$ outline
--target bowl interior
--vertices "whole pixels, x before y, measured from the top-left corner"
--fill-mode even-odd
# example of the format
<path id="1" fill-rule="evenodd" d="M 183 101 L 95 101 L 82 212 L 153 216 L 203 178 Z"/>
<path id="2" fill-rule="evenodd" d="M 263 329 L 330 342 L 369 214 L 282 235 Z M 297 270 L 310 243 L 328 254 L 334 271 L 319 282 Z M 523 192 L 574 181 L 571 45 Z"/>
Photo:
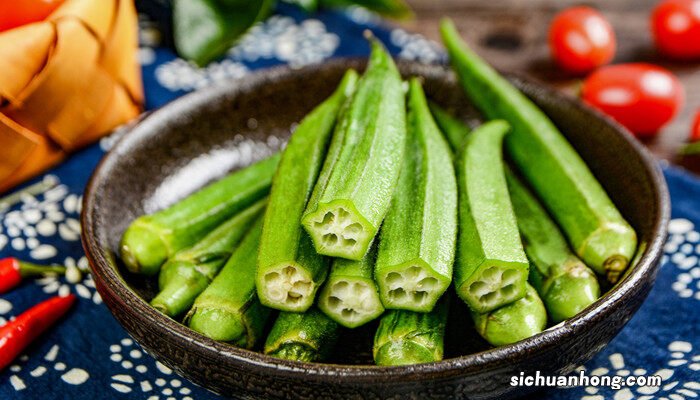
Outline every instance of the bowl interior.
<path id="1" fill-rule="evenodd" d="M 157 288 L 157 280 L 133 276 L 125 270 L 116 256 L 120 237 L 130 222 L 137 217 L 164 207 L 227 173 L 268 155 L 281 147 L 298 121 L 333 90 L 347 67 L 362 68 L 364 62 L 359 60 L 338 60 L 324 65 L 295 71 L 276 69 L 220 87 L 204 90 L 185 97 L 150 115 L 134 127 L 103 161 L 93 177 L 85 199 L 86 246 L 101 288 L 142 310 L 154 324 L 172 330 L 195 346 L 220 346 L 150 309 L 145 303 L 153 297 Z M 544 333 L 553 337 L 595 316 L 596 312 L 642 275 L 654 272 L 652 258 L 657 257 L 663 238 L 664 220 L 668 218 L 666 189 L 657 167 L 640 146 L 617 128 L 578 103 L 542 86 L 522 79 L 511 79 L 550 116 L 586 161 L 626 218 L 638 232 L 643 270 L 634 267 L 619 285 L 577 317 Z M 479 122 L 479 115 L 467 100 L 447 67 L 400 63 L 403 75 L 421 75 L 429 97 L 474 126 Z M 465 304 L 453 300 L 446 342 L 446 358 L 454 358 L 479 352 L 491 348 L 473 331 Z M 362 328 L 344 333 L 339 350 L 329 362 L 336 364 L 371 364 L 371 343 L 376 324 L 371 323 Z M 280 361 L 231 347 L 232 353 L 274 365 Z M 484 353 L 527 351 L 527 347 L 537 345 L 538 339 L 534 338 L 518 345 Z"/>

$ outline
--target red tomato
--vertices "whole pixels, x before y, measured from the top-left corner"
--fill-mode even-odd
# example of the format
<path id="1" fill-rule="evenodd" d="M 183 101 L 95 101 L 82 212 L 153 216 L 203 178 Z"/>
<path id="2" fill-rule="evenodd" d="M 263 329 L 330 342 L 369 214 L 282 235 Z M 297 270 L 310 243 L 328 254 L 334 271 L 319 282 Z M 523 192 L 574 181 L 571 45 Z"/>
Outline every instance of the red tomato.
<path id="1" fill-rule="evenodd" d="M 569 8 L 557 14 L 551 24 L 549 32 L 549 42 L 551 53 L 558 64 L 563 68 L 574 73 L 585 73 L 610 62 L 615 55 L 616 41 L 614 31 L 604 16 L 594 9 L 582 6 Z"/>
<path id="2" fill-rule="evenodd" d="M 65 1 L 63 0 L 0 0 L 0 32 L 27 24 L 44 20 L 47 17 L 59 6 Z"/>
<path id="3" fill-rule="evenodd" d="M 700 140 L 700 111 L 699 109 L 696 113 L 693 125 L 692 124 L 690 139 L 691 142 L 699 142 Z"/>
<path id="4" fill-rule="evenodd" d="M 674 58 L 683 59 L 689 59 L 700 58 L 700 0 L 663 0 L 654 10 L 652 16 L 652 27 L 657 48 L 664 54 Z"/>
<path id="5" fill-rule="evenodd" d="M 603 67 L 593 73 L 585 80 L 582 90 L 582 98 L 588 103 L 606 113 L 639 136 L 652 136 L 682 108 L 684 101 L 684 90 L 677 78 L 667 70 L 657 66 L 641 63 L 630 63 Z"/>

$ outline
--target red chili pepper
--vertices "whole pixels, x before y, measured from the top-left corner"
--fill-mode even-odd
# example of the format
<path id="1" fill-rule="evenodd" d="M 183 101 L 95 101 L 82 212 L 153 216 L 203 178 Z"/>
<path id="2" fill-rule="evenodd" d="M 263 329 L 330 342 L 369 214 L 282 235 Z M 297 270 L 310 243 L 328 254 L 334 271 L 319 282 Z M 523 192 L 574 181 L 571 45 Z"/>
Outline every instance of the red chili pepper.
<path id="1" fill-rule="evenodd" d="M 0 259 L 0 294 L 7 292 L 20 284 L 23 278 L 35 276 L 45 276 L 49 274 L 65 274 L 66 268 L 59 266 L 40 266 L 32 263 L 24 262 L 12 257 Z"/>
<path id="2" fill-rule="evenodd" d="M 696 142 L 700 141 L 700 109 L 698 109 L 695 116 L 693 124 L 691 128 L 691 132 L 690 139 L 691 142 Z"/>
<path id="3" fill-rule="evenodd" d="M 76 299 L 75 295 L 70 295 L 65 297 L 57 296 L 36 305 L 23 313 L 14 320 L 10 321 L 0 328 L 0 371 L 12 363 L 13 360 L 33 341 L 50 327 L 68 311 Z"/>

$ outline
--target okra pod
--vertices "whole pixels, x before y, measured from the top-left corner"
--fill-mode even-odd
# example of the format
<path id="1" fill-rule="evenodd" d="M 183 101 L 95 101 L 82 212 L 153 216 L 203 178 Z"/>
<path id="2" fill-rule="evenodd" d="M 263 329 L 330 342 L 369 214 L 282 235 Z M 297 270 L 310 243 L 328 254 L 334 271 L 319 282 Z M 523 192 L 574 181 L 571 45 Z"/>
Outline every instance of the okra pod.
<path id="1" fill-rule="evenodd" d="M 302 222 L 313 241 L 316 251 L 320 254 L 356 260 L 361 260 L 367 252 L 389 208 L 398 179 L 405 148 L 406 135 L 405 98 L 400 75 L 393 61 L 384 48 L 377 40 L 371 39 L 372 50 L 366 72 L 358 82 L 356 90 L 336 129 L 322 170 L 306 209 Z"/>
<path id="2" fill-rule="evenodd" d="M 296 129 L 283 153 L 278 170 L 273 179 L 269 205 L 266 213 L 258 260 L 256 283 L 259 299 L 265 306 L 287 311 L 304 311 L 311 306 L 317 291 L 327 275 L 328 261 L 314 249 L 310 239 L 301 226 L 301 218 L 317 178 L 340 110 L 354 90 L 358 77 L 355 71 L 350 70 L 345 75 L 336 91 L 325 101 L 308 114 Z"/>
<path id="3" fill-rule="evenodd" d="M 535 289 L 528 284 L 526 288 L 526 293 L 524 297 L 516 301 L 491 312 L 483 314 L 472 312 L 472 316 L 477 332 L 492 345 L 499 346 L 510 344 L 525 339 L 543 331 L 547 322 L 547 314 L 544 306 Z"/>
<path id="4" fill-rule="evenodd" d="M 141 216 L 131 223 L 123 235 L 120 246 L 121 258 L 130 272 L 151 276 L 157 274 L 165 261 L 179 251 L 195 244 L 217 226 L 267 195 L 270 187 L 271 181 L 279 160 L 279 154 L 237 171 L 209 185 L 167 208 L 153 214 Z"/>
<path id="5" fill-rule="evenodd" d="M 250 227 L 251 223 L 260 217 L 267 203 L 267 199 L 263 199 L 233 217 L 218 227 L 191 248 L 179 252 L 165 263 L 161 269 L 159 277 L 159 287 L 160 291 L 151 302 L 152 306 L 170 317 L 176 317 L 189 310 L 196 297 L 209 285 L 221 268 L 230 257 L 233 251 Z"/>
<path id="6" fill-rule="evenodd" d="M 362 260 L 357 261 L 338 258 L 334 259 L 327 281 L 319 296 L 318 307 L 329 317 L 347 328 L 355 328 L 377 318 L 385 311 L 380 299 L 377 286 L 373 278 L 374 268 L 376 257 L 376 245 L 372 248 Z"/>
<path id="7" fill-rule="evenodd" d="M 462 41 L 453 23 L 445 19 L 441 25 L 441 33 L 453 66 L 467 94 L 488 119 L 503 119 L 510 123 L 513 131 L 507 138 L 505 143 L 507 152 L 564 232 L 575 251 L 583 261 L 597 272 L 606 275 L 611 282 L 616 282 L 634 255 L 637 244 L 636 233 L 622 216 L 583 160 L 551 121 L 537 106 L 481 59 Z"/>
<path id="8" fill-rule="evenodd" d="M 505 121 L 491 121 L 478 128 L 468 136 L 457 164 L 460 202 L 459 208 L 460 229 L 457 248 L 457 259 L 454 278 L 457 293 L 475 312 L 482 313 L 496 309 L 524 297 L 528 271 L 528 261 L 523 249 L 504 174 L 504 167 L 502 155 L 502 142 L 509 128 Z"/>
<path id="9" fill-rule="evenodd" d="M 388 310 L 382 318 L 374 339 L 373 353 L 375 364 L 382 366 L 390 366 L 407 365 L 441 361 L 443 357 L 444 338 L 447 319 L 447 299 L 441 299 L 433 310 L 426 313 L 422 313 L 404 310 Z"/>
<path id="10" fill-rule="evenodd" d="M 526 254 L 530 261 L 530 282 L 537 291 L 544 303 L 548 313 L 554 323 L 571 318 L 599 298 L 600 290 L 598 282 L 594 274 L 570 249 L 562 233 L 535 197 L 513 172 L 506 168 L 506 174 L 509 190 Z"/>
<path id="11" fill-rule="evenodd" d="M 276 357 L 294 361 L 311 362 L 317 362 L 324 361 L 329 355 L 336 343 L 340 327 L 337 323 L 314 307 L 303 313 L 281 312 L 277 318 L 267 338 L 264 350 L 266 354 Z"/>
<path id="12" fill-rule="evenodd" d="M 241 347 L 252 348 L 263 333 L 264 327 L 270 315 L 271 310 L 263 306 L 258 300 L 255 289 L 255 281 L 256 259 L 262 231 L 262 217 L 260 217 L 249 230 L 239 246 L 213 281 L 196 299 L 192 308 L 185 319 L 190 328 L 212 339 L 231 343 Z"/>
<path id="13" fill-rule="evenodd" d="M 429 106 L 436 123 L 444 135 L 451 148 L 454 153 L 458 153 L 462 148 L 464 141 L 471 130 L 467 125 L 453 116 L 449 112 L 433 102 L 429 102 Z"/>
<path id="14" fill-rule="evenodd" d="M 388 213 L 381 230 L 375 276 L 384 306 L 391 309 L 402 309 L 423 312 L 430 311 L 451 283 L 457 233 L 457 187 L 451 151 L 431 115 L 420 82 L 415 78 L 410 81 L 408 104 L 408 133 L 406 151 L 398 184 Z"/>

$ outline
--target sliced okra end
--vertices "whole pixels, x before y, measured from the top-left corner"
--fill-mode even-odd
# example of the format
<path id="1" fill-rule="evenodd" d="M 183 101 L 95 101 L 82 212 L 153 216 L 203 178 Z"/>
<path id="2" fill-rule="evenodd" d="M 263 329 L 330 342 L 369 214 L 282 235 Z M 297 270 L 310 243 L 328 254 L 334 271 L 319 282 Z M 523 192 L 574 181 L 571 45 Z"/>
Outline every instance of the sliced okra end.
<path id="1" fill-rule="evenodd" d="M 260 276 L 257 283 L 258 295 L 262 304 L 274 308 L 281 310 L 303 312 L 311 306 L 316 289 L 316 284 L 308 272 L 295 263 L 289 262 L 266 268 L 265 272 Z"/>
<path id="2" fill-rule="evenodd" d="M 417 311 L 429 311 L 434 307 L 437 301 L 447 288 L 449 282 L 446 282 L 438 276 L 421 260 L 402 264 L 392 268 L 378 277 L 383 301 L 387 308 Z"/>
<path id="3" fill-rule="evenodd" d="M 525 295 L 525 284 L 527 281 L 527 268 L 520 266 L 507 266 L 483 265 L 465 282 L 458 288 L 458 292 L 461 298 L 476 312 L 483 313 L 488 312 L 515 301 L 521 298 Z"/>
<path id="4" fill-rule="evenodd" d="M 625 257 L 617 255 L 610 258 L 606 260 L 604 264 L 604 268 L 606 272 L 606 276 L 609 282 L 614 284 L 618 282 L 620 278 L 625 271 L 630 261 Z"/>
<path id="5" fill-rule="evenodd" d="M 345 258 L 352 260 L 360 260 L 367 252 L 377 230 L 359 213 L 351 202 L 343 200 L 338 200 L 329 203 L 319 205 L 318 209 L 304 217 L 303 224 L 312 239 L 317 252 L 322 255 Z"/>
<path id="6" fill-rule="evenodd" d="M 265 353 L 274 357 L 293 361 L 308 362 L 313 362 L 318 361 L 319 355 L 316 350 L 307 345 L 299 343 L 284 343 L 274 350 Z"/>
<path id="7" fill-rule="evenodd" d="M 319 307 L 330 317 L 342 325 L 349 328 L 354 328 L 362 325 L 376 318 L 383 313 L 384 309 L 374 284 L 363 280 L 351 279 L 338 279 L 326 284 L 319 300 Z"/>

